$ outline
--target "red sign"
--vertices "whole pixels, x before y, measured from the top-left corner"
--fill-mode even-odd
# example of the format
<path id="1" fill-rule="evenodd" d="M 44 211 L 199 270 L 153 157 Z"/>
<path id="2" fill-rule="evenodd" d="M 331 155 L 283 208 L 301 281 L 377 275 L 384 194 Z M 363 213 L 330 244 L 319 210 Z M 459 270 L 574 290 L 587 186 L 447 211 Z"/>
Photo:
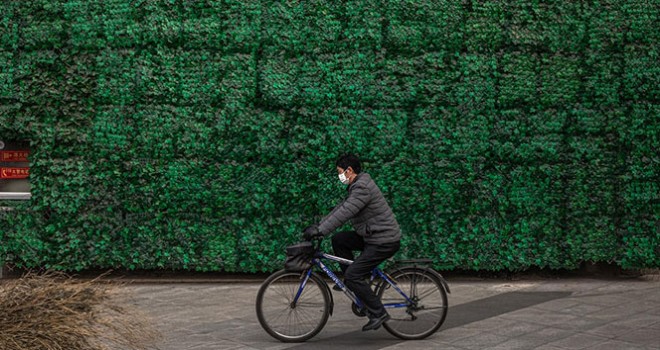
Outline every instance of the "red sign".
<path id="1" fill-rule="evenodd" d="M 15 151 L 0 151 L 0 162 L 26 162 L 28 161 L 27 156 L 28 158 L 29 151 L 23 150 L 17 150 Z"/>
<path id="2" fill-rule="evenodd" d="M 27 167 L 3 167 L 1 168 L 0 169 L 0 178 L 3 179 L 23 179 L 28 177 L 29 175 L 29 168 Z"/>

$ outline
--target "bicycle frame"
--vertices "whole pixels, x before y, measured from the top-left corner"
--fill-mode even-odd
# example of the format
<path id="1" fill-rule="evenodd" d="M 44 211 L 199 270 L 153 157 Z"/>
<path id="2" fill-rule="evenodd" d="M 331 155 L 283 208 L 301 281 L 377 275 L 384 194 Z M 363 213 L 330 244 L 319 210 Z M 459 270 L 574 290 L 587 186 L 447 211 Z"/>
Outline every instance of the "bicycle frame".
<path id="1" fill-rule="evenodd" d="M 365 305 L 328 267 L 323 263 L 322 259 L 333 261 L 342 264 L 349 265 L 353 263 L 353 261 L 324 253 L 318 252 L 312 260 L 312 264 L 319 267 L 334 283 L 338 285 L 347 297 L 361 310 Z M 383 304 L 385 308 L 396 308 L 407 307 L 413 304 L 413 302 L 397 285 L 389 276 L 377 267 L 372 270 L 372 273 L 370 279 L 371 282 L 377 277 L 381 278 L 386 283 L 396 290 L 401 296 L 405 298 L 406 303 L 393 303 Z M 292 304 L 296 305 L 299 298 L 313 272 L 313 267 L 309 267 L 303 274 L 302 280 Z"/>

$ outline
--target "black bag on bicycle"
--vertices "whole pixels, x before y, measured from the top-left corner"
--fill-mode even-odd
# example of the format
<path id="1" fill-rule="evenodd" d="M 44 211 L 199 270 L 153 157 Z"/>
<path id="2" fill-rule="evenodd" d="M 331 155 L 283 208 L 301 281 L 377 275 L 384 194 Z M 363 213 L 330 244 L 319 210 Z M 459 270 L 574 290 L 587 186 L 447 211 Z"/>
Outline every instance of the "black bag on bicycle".
<path id="1" fill-rule="evenodd" d="M 292 272 L 301 272 L 311 267 L 311 261 L 313 257 L 314 252 L 314 248 L 311 242 L 302 242 L 297 244 L 286 247 L 286 253 L 287 257 L 285 263 L 285 270 Z"/>

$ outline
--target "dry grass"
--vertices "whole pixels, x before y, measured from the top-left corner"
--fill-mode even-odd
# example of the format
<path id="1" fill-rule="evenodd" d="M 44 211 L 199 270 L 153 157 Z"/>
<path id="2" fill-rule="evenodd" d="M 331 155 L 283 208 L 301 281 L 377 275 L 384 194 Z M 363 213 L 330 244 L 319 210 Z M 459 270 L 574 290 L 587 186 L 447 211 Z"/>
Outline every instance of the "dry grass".
<path id="1" fill-rule="evenodd" d="M 84 281 L 73 279 L 61 273 L 50 272 L 45 274 L 28 273 L 20 279 L 3 281 L 0 285 L 0 350 L 115 350 L 119 349 L 134 350 L 151 349 L 160 335 L 150 326 L 147 318 L 126 301 L 125 289 L 116 284 L 103 283 L 98 280 Z"/>

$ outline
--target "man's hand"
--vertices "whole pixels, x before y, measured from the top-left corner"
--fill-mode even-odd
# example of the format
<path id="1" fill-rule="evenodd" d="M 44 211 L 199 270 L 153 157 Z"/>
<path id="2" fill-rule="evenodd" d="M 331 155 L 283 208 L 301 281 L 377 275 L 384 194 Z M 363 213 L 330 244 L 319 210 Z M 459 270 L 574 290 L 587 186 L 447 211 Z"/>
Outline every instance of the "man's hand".
<path id="1" fill-rule="evenodd" d="M 304 240 L 309 241 L 316 237 L 321 236 L 317 225 L 310 225 L 303 230 L 303 235 L 302 235 Z"/>

